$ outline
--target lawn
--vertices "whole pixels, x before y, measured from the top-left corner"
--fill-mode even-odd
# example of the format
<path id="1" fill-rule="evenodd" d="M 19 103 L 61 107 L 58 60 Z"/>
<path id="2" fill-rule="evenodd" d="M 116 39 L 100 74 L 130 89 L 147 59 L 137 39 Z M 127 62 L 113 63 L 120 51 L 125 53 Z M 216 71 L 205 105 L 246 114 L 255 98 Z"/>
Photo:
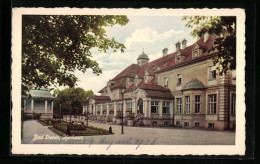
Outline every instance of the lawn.
<path id="1" fill-rule="evenodd" d="M 55 133 L 61 136 L 84 136 L 101 135 L 107 135 L 111 134 L 108 130 L 91 126 L 86 127 L 84 124 L 74 123 L 67 122 L 63 121 L 59 122 L 55 121 L 47 121 L 46 123 L 46 120 L 38 120 L 38 122 L 44 126 L 50 126 L 50 122 L 53 123 L 52 125 L 53 126 L 48 128 L 53 131 Z"/>

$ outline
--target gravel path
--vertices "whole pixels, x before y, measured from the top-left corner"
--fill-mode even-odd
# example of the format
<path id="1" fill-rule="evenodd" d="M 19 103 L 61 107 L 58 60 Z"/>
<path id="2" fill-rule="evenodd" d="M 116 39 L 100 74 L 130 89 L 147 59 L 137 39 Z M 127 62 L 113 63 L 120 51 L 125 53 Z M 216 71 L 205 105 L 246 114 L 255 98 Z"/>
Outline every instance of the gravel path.
<path id="1" fill-rule="evenodd" d="M 121 134 L 121 125 L 111 125 L 114 134 L 110 135 L 105 135 L 74 137 L 61 137 L 49 130 L 47 126 L 43 126 L 35 120 L 29 120 L 24 122 L 24 135 L 22 143 L 29 144 L 138 144 L 145 144 L 152 145 L 150 144 L 171 145 L 231 145 L 235 144 L 235 133 L 228 131 L 216 131 L 208 130 L 190 129 L 168 128 L 162 128 L 140 127 L 128 127 L 124 126 L 124 135 Z M 107 124 L 95 123 L 90 122 L 89 125 L 103 128 L 108 129 L 110 125 Z"/>

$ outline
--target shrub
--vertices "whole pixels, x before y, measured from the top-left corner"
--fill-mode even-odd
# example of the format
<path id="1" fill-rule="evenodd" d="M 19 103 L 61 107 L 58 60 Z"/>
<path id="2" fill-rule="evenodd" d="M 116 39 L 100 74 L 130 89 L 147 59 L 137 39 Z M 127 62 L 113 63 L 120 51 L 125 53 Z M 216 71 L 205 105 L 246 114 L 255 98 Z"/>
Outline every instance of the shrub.
<path id="1" fill-rule="evenodd" d="M 40 119 L 41 113 L 34 113 L 33 111 L 33 117 L 32 115 L 33 119 Z"/>

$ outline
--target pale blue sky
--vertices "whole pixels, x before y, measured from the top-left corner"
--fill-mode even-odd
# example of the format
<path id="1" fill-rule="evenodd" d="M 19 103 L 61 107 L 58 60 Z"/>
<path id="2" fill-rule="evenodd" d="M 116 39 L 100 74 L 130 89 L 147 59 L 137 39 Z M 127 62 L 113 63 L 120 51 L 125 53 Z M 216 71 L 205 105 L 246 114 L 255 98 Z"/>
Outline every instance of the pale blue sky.
<path id="1" fill-rule="evenodd" d="M 99 64 L 103 71 L 103 72 L 100 76 L 94 75 L 90 69 L 87 73 L 76 72 L 76 76 L 79 78 L 78 87 L 82 87 L 86 90 L 92 89 L 96 95 L 98 91 L 103 88 L 106 84 L 108 80 L 113 78 L 125 68 L 129 65 L 136 62 L 137 57 L 142 53 L 143 49 L 150 59 L 150 61 L 154 60 L 162 56 L 162 49 L 166 47 L 168 48 L 170 53 L 175 51 L 175 42 L 181 41 L 185 38 L 188 42 L 187 45 L 193 44 L 196 40 L 196 38 L 193 38 L 190 34 L 191 29 L 185 27 L 185 21 L 181 21 L 181 17 L 173 16 L 128 16 L 129 22 L 127 25 L 123 26 L 116 25 L 112 27 L 106 28 L 107 34 L 110 37 L 114 37 L 118 41 L 122 43 L 127 47 L 124 53 L 109 51 L 106 53 L 99 53 L 93 50 L 93 57 Z"/>

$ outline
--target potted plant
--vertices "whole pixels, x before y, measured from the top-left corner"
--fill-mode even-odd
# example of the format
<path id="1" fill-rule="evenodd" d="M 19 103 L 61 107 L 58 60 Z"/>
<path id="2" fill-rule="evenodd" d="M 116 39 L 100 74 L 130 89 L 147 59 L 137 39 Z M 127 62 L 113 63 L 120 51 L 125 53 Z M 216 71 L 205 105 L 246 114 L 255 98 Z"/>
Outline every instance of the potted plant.
<path id="1" fill-rule="evenodd" d="M 118 125 L 122 124 L 122 113 L 120 112 L 118 112 L 116 117 L 117 119 L 117 123 Z"/>
<path id="2" fill-rule="evenodd" d="M 127 125 L 129 126 L 133 126 L 134 113 L 129 113 L 128 117 L 126 118 L 128 118 L 127 121 Z"/>

